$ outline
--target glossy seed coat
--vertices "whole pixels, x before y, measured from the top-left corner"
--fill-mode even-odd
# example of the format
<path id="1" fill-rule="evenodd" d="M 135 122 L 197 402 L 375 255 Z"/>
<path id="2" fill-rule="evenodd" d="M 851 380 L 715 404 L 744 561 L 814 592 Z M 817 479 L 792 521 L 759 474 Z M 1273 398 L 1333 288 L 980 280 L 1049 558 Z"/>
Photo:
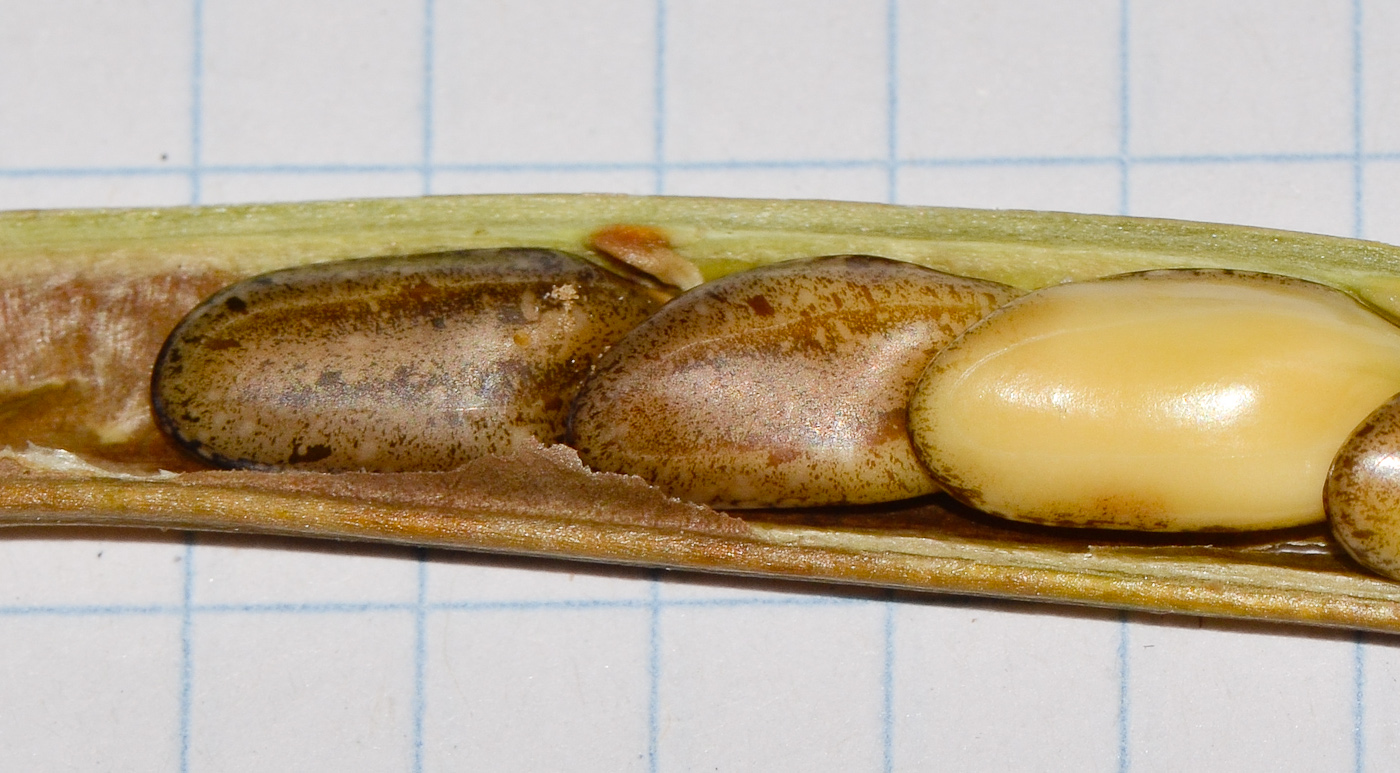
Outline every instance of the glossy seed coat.
<path id="1" fill-rule="evenodd" d="M 828 505 L 888 501 L 929 493 L 937 489 L 914 455 L 906 429 L 906 406 L 913 383 L 936 351 L 966 327 L 1018 293 L 1006 286 L 944 274 L 911 264 L 865 256 L 838 256 L 787 262 L 727 276 L 679 296 L 604 355 L 578 398 L 571 421 L 572 440 L 584 461 L 595 469 L 639 475 L 681 499 L 734 508 Z"/>
<path id="2" fill-rule="evenodd" d="M 922 457 L 947 490 L 974 507 L 1017 520 L 1054 525 L 1173 531 L 1270 529 L 1318 521 L 1323 518 L 1322 491 L 1329 464 L 1349 432 L 1379 403 L 1400 390 L 1400 330 L 1340 292 L 1313 283 L 1265 274 L 1184 270 L 1147 272 L 1053 287 L 1025 296 L 993 314 L 942 352 L 921 380 L 911 404 L 911 431 Z"/>
<path id="3" fill-rule="evenodd" d="M 484 455 L 509 452 L 524 437 L 555 443 L 562 436 L 570 402 L 597 355 L 655 310 L 659 303 L 640 288 L 573 256 L 541 249 L 500 249 L 332 262 L 274 272 L 237 283 L 205 301 L 172 332 L 155 366 L 151 391 L 159 424 L 177 443 L 204 460 L 225 467 L 395 471 L 449 469 Z"/>
<path id="4" fill-rule="evenodd" d="M 1348 552 L 1362 564 L 1387 577 L 1400 580 L 1400 395 L 1396 395 L 1371 414 L 1351 435 L 1338 453 L 1329 473 L 1325 494 L 1326 508 L 1333 534 Z"/>

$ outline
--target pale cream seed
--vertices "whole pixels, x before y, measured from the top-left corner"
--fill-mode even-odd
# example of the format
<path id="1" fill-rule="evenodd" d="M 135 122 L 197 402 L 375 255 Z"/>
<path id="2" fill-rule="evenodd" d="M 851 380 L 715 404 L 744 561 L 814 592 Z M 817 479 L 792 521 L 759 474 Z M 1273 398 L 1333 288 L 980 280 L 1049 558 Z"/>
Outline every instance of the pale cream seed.
<path id="1" fill-rule="evenodd" d="M 1379 403 L 1400 390 L 1400 330 L 1341 292 L 1309 282 L 1263 274 L 1202 270 L 1148 272 L 1048 288 L 1013 302 L 968 331 L 935 359 L 915 391 L 910 410 L 911 431 L 920 454 L 941 484 L 971 506 L 1012 519 L 1052 525 L 1174 531 L 1271 529 L 1322 520 L 1322 491 L 1329 464 L 1350 431 Z"/>

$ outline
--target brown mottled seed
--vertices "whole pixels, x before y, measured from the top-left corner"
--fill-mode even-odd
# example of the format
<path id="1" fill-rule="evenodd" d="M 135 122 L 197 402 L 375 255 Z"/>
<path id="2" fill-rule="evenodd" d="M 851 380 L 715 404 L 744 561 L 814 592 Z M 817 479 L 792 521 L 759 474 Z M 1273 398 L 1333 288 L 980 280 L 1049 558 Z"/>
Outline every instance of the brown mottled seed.
<path id="1" fill-rule="evenodd" d="M 911 433 L 923 459 L 945 487 L 971 506 L 1017 520 L 1054 525 L 1173 531 L 1270 529 L 1322 520 L 1322 490 L 1330 463 L 1350 431 L 1378 404 L 1400 389 L 1400 330 L 1339 291 L 1305 281 L 1257 273 L 1179 270 L 1146 272 L 1053 287 L 1019 298 L 972 328 L 937 357 L 917 387 L 910 409 Z"/>
<path id="2" fill-rule="evenodd" d="M 1396 395 L 1370 415 L 1350 436 L 1337 454 L 1329 473 L 1325 490 L 1325 503 L 1333 534 L 1348 552 L 1362 564 L 1387 577 L 1400 580 L 1400 395 Z"/>
<path id="3" fill-rule="evenodd" d="M 551 443 L 562 437 L 569 404 L 596 356 L 655 310 L 659 303 L 638 287 L 575 257 L 543 249 L 499 249 L 325 263 L 264 274 L 226 288 L 193 310 L 168 338 L 155 367 L 151 390 L 159 424 L 179 445 L 207 461 L 225 467 L 395 471 L 449 469 L 483 455 L 506 452 L 527 435 Z"/>
<path id="4" fill-rule="evenodd" d="M 914 455 L 906 430 L 906 406 L 914 381 L 936 351 L 973 322 L 1018 293 L 995 283 L 956 277 L 906 263 L 865 256 L 835 256 L 766 266 L 705 284 L 671 302 L 604 355 L 576 401 L 571 421 L 572 440 L 586 463 L 598 470 L 636 474 L 683 499 L 725 507 L 812 506 L 889 501 L 929 493 L 937 489 Z"/>

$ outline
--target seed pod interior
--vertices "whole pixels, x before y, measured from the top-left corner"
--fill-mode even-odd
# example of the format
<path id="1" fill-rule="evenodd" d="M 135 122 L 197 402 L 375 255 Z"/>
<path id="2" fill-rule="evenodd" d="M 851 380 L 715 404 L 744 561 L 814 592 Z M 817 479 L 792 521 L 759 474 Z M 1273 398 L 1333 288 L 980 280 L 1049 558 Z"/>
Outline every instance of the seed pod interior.
<path id="1" fill-rule="evenodd" d="M 192 312 L 170 336 L 157 362 L 152 381 L 153 404 L 163 428 L 188 451 L 221 466 L 268 468 L 411 470 L 448 469 L 482 455 L 508 452 L 525 437 L 554 443 L 562 436 L 569 403 L 596 355 L 654 310 L 658 303 L 640 288 L 576 258 L 547 250 L 509 249 L 326 263 L 259 276 L 224 289 Z"/>
<path id="2" fill-rule="evenodd" d="M 0 524 L 80 523 L 300 535 L 607 561 L 1210 616 L 1225 616 L 1400 632 L 1400 587 L 1339 559 L 1341 549 L 1316 530 L 1205 537 L 1084 536 L 961 517 L 962 508 L 942 509 L 943 497 L 855 510 L 794 510 L 750 514 L 740 536 L 726 537 L 694 526 L 660 528 L 625 498 L 603 488 L 536 496 L 533 488 L 562 481 L 532 460 L 501 461 L 500 472 L 520 483 L 521 497 L 477 499 L 469 506 L 431 496 L 404 498 L 410 481 L 430 476 L 453 475 L 453 485 L 473 486 L 472 478 L 442 473 L 376 475 L 374 491 L 339 485 L 352 476 L 314 476 L 321 489 L 308 491 L 293 484 L 313 476 L 227 471 L 182 474 L 171 479 L 113 480 L 105 470 L 54 463 L 69 458 L 131 458 L 125 449 L 105 457 L 114 403 L 149 418 L 150 365 L 169 329 L 199 299 L 231 280 L 274 269 L 364 255 L 424 253 L 447 248 L 541 246 L 584 253 L 588 235 L 615 224 L 642 224 L 667 233 L 670 245 L 711 279 L 737 269 L 802 256 L 863 252 L 914 261 L 948 272 L 986 277 L 1028 289 L 1071 279 L 1180 264 L 1282 272 L 1337 286 L 1400 314 L 1400 248 L 1364 241 L 1205 223 L 1030 212 L 955 210 L 814 201 L 695 199 L 633 196 L 461 196 L 134 210 L 0 212 L 0 301 L 14 345 L 0 352 L 4 404 L 33 416 L 34 405 L 59 412 L 47 383 L 78 379 L 91 386 L 63 421 L 15 431 L 0 452 Z M 223 278 L 163 297 L 161 288 L 188 273 Z M 140 288 L 141 301 L 132 305 L 105 303 L 110 288 Z M 50 338 L 51 322 L 57 315 L 89 335 Z M 145 459 L 140 471 L 170 468 L 172 448 Z M 87 377 L 87 362 L 131 364 Z M 618 484 L 616 476 L 588 476 L 590 484 Z M 150 335 L 149 356 L 131 342 Z"/>

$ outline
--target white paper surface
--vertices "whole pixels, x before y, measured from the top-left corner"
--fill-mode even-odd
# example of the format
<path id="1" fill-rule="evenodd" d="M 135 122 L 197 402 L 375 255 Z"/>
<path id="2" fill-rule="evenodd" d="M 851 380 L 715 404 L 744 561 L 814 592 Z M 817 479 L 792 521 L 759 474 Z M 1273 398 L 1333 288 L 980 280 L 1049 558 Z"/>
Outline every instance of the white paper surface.
<path id="1" fill-rule="evenodd" d="M 1400 6 L 1375 0 L 1296 1 L 550 0 L 539 2 L 336 0 L 0 0 L 0 208 L 155 205 L 446 193 L 585 191 L 843 199 L 1138 214 L 1249 223 L 1400 242 Z M 1392 637 L 953 598 L 733 580 L 452 553 L 201 535 L 23 529 L 0 534 L 0 770 L 262 771 L 1367 770 L 1393 770 L 1400 745 L 1400 654 Z"/>

